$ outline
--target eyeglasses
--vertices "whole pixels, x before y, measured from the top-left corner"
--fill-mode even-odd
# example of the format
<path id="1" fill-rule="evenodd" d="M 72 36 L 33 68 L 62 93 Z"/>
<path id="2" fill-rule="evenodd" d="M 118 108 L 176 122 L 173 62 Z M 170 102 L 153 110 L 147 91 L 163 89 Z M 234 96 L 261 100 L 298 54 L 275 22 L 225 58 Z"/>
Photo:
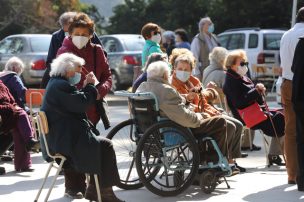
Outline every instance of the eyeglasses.
<path id="1" fill-rule="evenodd" d="M 247 62 L 240 62 L 240 66 L 248 66 L 249 63 Z"/>

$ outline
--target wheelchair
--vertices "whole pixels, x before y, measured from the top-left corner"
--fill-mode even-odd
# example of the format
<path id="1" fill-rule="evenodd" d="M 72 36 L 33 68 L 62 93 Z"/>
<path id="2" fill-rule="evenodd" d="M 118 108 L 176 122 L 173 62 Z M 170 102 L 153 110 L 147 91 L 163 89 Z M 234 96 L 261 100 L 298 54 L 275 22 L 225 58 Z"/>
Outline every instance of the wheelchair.
<path id="1" fill-rule="evenodd" d="M 183 127 L 176 123 L 160 116 L 158 104 L 157 100 L 154 94 L 150 92 L 136 93 L 131 93 L 122 91 L 118 91 L 114 94 L 128 97 L 128 104 L 131 118 L 122 122 L 116 126 L 108 133 L 107 138 L 111 139 L 116 153 L 117 162 L 120 178 L 119 188 L 128 190 L 137 189 L 145 186 L 148 190 L 157 195 L 164 196 L 174 196 L 179 194 L 193 184 L 194 180 L 199 180 L 199 184 L 202 190 L 206 193 L 211 193 L 221 181 L 222 177 L 226 183 L 228 188 L 230 188 L 224 176 L 229 176 L 232 172 L 227 160 L 220 151 L 215 141 L 206 135 L 201 138 L 195 138 L 190 129 Z M 210 159 L 208 154 L 213 152 L 217 158 Z"/>

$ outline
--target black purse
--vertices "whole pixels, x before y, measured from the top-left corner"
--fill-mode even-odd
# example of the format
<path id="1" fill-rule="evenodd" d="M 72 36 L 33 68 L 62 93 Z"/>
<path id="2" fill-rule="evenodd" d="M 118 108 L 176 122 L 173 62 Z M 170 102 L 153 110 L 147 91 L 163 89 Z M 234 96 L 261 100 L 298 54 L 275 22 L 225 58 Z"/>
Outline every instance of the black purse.
<path id="1" fill-rule="evenodd" d="M 98 113 L 99 114 L 104 126 L 105 130 L 106 130 L 111 127 L 110 122 L 107 115 L 108 109 L 108 105 L 106 100 L 105 99 L 95 100 L 96 109 Z M 97 72 L 96 69 L 96 47 L 94 44 L 94 72 L 95 76 Z"/>

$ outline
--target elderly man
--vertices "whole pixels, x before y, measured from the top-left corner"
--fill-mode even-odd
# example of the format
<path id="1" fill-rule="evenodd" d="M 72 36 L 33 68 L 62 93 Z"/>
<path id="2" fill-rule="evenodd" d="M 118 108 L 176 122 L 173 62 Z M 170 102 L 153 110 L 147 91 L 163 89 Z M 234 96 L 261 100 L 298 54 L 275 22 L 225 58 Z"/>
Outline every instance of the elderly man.
<path id="1" fill-rule="evenodd" d="M 189 109 L 185 106 L 186 100 L 173 88 L 172 88 L 168 82 L 169 76 L 170 71 L 167 63 L 162 61 L 158 61 L 150 64 L 147 70 L 147 82 L 143 82 L 139 87 L 136 92 L 147 92 L 145 91 L 153 92 L 157 97 L 160 109 L 161 116 L 165 116 L 177 123 L 185 127 L 190 128 L 195 137 L 199 137 L 203 134 L 207 134 L 213 137 L 217 143 L 224 156 L 229 157 L 229 153 L 227 149 L 228 148 L 227 144 L 230 140 L 226 133 L 226 122 L 224 118 L 219 117 L 215 117 L 204 119 L 200 113 L 196 113 Z"/>
<path id="2" fill-rule="evenodd" d="M 199 25 L 199 33 L 194 37 L 192 42 L 191 45 L 191 51 L 195 57 L 198 62 L 197 62 L 196 66 L 193 70 L 193 75 L 199 79 L 201 81 L 202 81 L 204 68 L 205 69 L 209 64 L 209 59 L 208 61 L 209 54 L 213 49 L 215 47 L 220 45 L 217 38 L 215 34 L 213 34 L 214 30 L 214 25 L 209 17 L 205 17 L 200 20 Z"/>
<path id="3" fill-rule="evenodd" d="M 53 59 L 56 57 L 58 49 L 62 46 L 63 41 L 66 36 L 68 36 L 68 29 L 74 17 L 76 16 L 77 12 L 66 12 L 61 15 L 59 19 L 59 23 L 61 27 L 62 28 L 52 34 L 52 36 L 49 49 L 47 58 L 46 63 L 46 70 L 42 80 L 41 85 L 42 88 L 46 88 L 48 82 L 50 78 L 49 74 L 51 69 L 50 65 Z M 101 42 L 95 32 L 92 39 L 92 43 L 101 45 Z"/>

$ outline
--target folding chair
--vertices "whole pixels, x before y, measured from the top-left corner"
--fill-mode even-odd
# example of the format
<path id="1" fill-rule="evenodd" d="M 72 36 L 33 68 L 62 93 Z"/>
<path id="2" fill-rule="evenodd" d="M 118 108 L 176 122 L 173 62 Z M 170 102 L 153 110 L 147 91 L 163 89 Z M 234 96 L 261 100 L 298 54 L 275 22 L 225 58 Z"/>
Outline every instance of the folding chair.
<path id="1" fill-rule="evenodd" d="M 47 155 L 54 160 L 50 162 L 42 184 L 40 188 L 34 201 L 37 202 L 40 195 L 48 177 L 52 167 L 57 169 L 55 176 L 54 176 L 50 187 L 44 201 L 48 201 L 48 199 L 60 172 L 65 161 L 66 161 L 66 157 L 62 155 L 57 153 L 53 155 L 50 153 L 46 137 L 46 135 L 48 135 L 49 130 L 48 125 L 47 118 L 44 112 L 43 111 L 39 111 L 37 115 L 34 119 L 36 123 L 37 129 L 39 133 L 43 138 Z M 98 201 L 101 202 L 101 197 L 99 185 L 98 178 L 97 174 L 94 174 L 94 176 L 97 192 L 98 197 Z M 59 166 L 56 166 L 56 159 L 59 159 Z"/>

